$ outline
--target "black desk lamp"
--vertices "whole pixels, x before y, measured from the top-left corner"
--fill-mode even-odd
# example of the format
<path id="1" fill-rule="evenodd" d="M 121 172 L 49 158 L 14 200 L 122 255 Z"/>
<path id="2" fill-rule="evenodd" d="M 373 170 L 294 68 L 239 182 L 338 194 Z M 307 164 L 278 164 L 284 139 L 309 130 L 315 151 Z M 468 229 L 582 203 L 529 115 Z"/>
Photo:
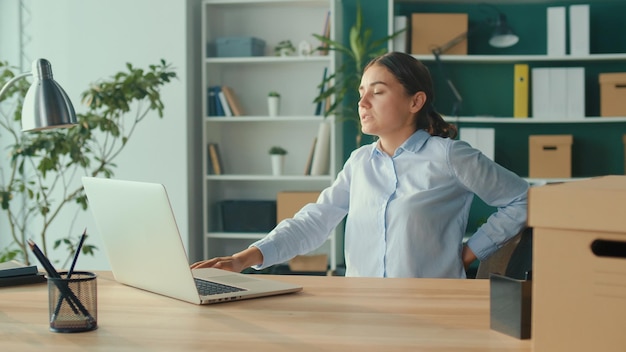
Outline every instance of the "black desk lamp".
<path id="1" fill-rule="evenodd" d="M 448 42 L 436 48 L 432 49 L 437 64 L 448 86 L 454 95 L 455 101 L 452 109 L 451 116 L 458 116 L 460 110 L 462 105 L 462 97 L 447 74 L 445 70 L 440 56 L 456 45 L 466 39 L 475 32 L 480 25 L 459 35 Z M 496 9 L 498 16 L 495 21 L 488 20 L 480 24 L 494 25 L 494 28 L 489 43 L 492 47 L 503 48 L 515 45 L 520 40 L 508 24 L 505 15 Z"/>
<path id="2" fill-rule="evenodd" d="M 22 131 L 39 131 L 48 129 L 69 127 L 75 125 L 77 121 L 76 115 L 71 101 L 65 92 L 57 82 L 53 79 L 51 66 L 50 62 L 45 59 L 38 59 L 33 62 L 32 68 L 32 72 L 23 73 L 14 77 L 5 84 L 0 91 L 0 99 L 10 86 L 20 79 L 33 75 L 35 79 L 26 94 L 22 108 Z"/>

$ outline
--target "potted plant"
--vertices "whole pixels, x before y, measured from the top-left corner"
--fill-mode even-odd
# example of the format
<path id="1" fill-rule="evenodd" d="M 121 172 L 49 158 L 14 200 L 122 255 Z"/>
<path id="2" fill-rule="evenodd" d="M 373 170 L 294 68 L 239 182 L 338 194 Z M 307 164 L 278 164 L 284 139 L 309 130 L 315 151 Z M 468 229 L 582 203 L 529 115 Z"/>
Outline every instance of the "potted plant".
<path id="1" fill-rule="evenodd" d="M 287 150 L 279 146 L 272 146 L 269 151 L 271 157 L 272 169 L 272 174 L 276 176 L 281 175 L 283 172 L 285 155 L 287 154 Z"/>
<path id="2" fill-rule="evenodd" d="M 283 40 L 278 43 L 274 50 L 276 56 L 289 56 L 293 55 L 296 51 L 296 49 L 290 40 Z"/>
<path id="3" fill-rule="evenodd" d="M 278 116 L 279 112 L 280 100 L 280 95 L 278 92 L 274 91 L 270 91 L 268 94 L 268 115 L 273 117 Z"/>
<path id="4" fill-rule="evenodd" d="M 356 141 L 356 147 L 360 146 L 362 135 L 357 103 L 358 99 L 357 93 L 364 67 L 370 60 L 387 52 L 386 43 L 404 31 L 404 29 L 376 40 L 371 41 L 372 29 L 363 27 L 363 17 L 360 2 L 357 2 L 356 20 L 349 33 L 349 44 L 345 45 L 341 42 L 332 40 L 322 35 L 313 34 L 322 44 L 315 50 L 322 52 L 329 50 L 334 50 L 343 55 L 342 64 L 336 69 L 334 73 L 325 77 L 319 86 L 320 94 L 314 99 L 314 103 L 324 102 L 334 95 L 334 102 L 324 111 L 324 116 L 335 114 L 355 123 L 357 132 Z"/>
<path id="5" fill-rule="evenodd" d="M 8 225 L 8 230 L 0 236 L 10 236 L 9 244 L 0 250 L 0 262 L 15 259 L 29 264 L 27 239 L 33 238 L 48 257 L 52 248 L 48 242 L 48 229 L 61 212 L 87 210 L 88 204 L 82 185 L 79 181 L 80 175 L 111 177 L 115 166 L 115 159 L 122 151 L 140 122 L 151 112 L 157 112 L 159 117 L 163 117 L 164 108 L 160 93 L 161 87 L 177 77 L 169 65 L 162 59 L 159 65 L 150 65 L 148 69 L 136 68 L 127 62 L 126 70 L 117 73 L 108 79 L 93 83 L 82 95 L 82 101 L 86 106 L 85 113 L 77 114 L 78 124 L 68 129 L 31 133 L 20 133 L 21 111 L 0 113 L 0 131 L 11 161 L 0 165 L 0 204 Z M 79 241 L 79 233 L 71 234 L 72 230 L 68 225 L 68 231 L 53 242 L 53 248 L 64 247 L 68 250 L 67 260 L 60 266 L 65 268 Z M 21 106 L 28 87 L 24 82 L 19 82 L 2 98 L 14 101 L 13 107 Z M 6 62 L 0 62 L 0 85 L 15 76 Z M 81 252 L 92 255 L 95 247 L 84 243 Z M 73 210 L 71 204 L 79 205 Z"/>

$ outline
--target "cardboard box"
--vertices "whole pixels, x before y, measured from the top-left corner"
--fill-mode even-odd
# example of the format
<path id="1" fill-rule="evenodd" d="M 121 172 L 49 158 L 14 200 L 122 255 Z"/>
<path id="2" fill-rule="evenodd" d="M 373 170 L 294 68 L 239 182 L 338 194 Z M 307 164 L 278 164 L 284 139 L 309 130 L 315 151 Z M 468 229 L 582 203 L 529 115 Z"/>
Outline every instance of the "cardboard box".
<path id="1" fill-rule="evenodd" d="M 320 194 L 320 191 L 308 192 L 295 191 L 297 192 L 284 191 L 277 194 L 277 206 L 276 219 L 277 223 L 287 218 L 292 218 L 296 212 L 297 212 L 304 206 L 309 203 L 315 203 Z"/>
<path id="2" fill-rule="evenodd" d="M 623 138 L 624 150 L 624 174 L 626 174 L 626 134 L 624 134 L 622 140 Z"/>
<path id="3" fill-rule="evenodd" d="M 315 203 L 320 194 L 319 191 L 310 192 L 296 191 L 285 191 L 277 193 L 277 223 L 287 218 L 291 218 L 303 207 L 309 203 Z M 328 256 L 324 254 L 319 255 L 299 255 L 289 261 L 289 267 L 291 271 L 298 272 L 326 272 L 328 265 Z"/>
<path id="4" fill-rule="evenodd" d="M 626 347 L 626 335 L 623 330 L 626 325 L 626 219 L 622 205 L 626 203 L 626 176 L 607 176 L 553 185 L 532 187 L 529 192 L 529 206 L 528 223 L 534 230 L 533 248 L 532 331 L 533 351 L 624 351 Z"/>
<path id="5" fill-rule="evenodd" d="M 529 178 L 571 178 L 571 146 L 573 142 L 573 135 L 529 135 Z"/>
<path id="6" fill-rule="evenodd" d="M 265 53 L 265 41 L 254 37 L 224 37 L 216 39 L 216 51 L 217 57 L 240 57 L 263 56 Z"/>
<path id="7" fill-rule="evenodd" d="M 626 116 L 626 106 L 624 102 L 626 99 L 626 73 L 604 73 L 599 74 L 600 94 L 600 114 L 603 117 L 618 116 Z"/>
<path id="8" fill-rule="evenodd" d="M 299 255 L 290 260 L 288 264 L 289 268 L 292 272 L 326 272 L 328 268 L 328 256 L 325 254 L 320 254 L 316 255 Z"/>
<path id="9" fill-rule="evenodd" d="M 446 44 L 456 37 L 468 31 L 468 15 L 464 13 L 413 13 L 411 17 L 411 54 L 432 54 L 432 50 Z M 464 39 L 444 53 L 446 55 L 467 55 L 467 39 Z"/>

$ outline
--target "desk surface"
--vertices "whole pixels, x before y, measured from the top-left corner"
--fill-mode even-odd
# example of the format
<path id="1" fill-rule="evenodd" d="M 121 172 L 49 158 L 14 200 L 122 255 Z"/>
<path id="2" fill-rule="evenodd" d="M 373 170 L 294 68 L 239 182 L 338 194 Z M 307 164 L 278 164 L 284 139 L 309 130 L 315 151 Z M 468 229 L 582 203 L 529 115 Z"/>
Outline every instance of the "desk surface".
<path id="1" fill-rule="evenodd" d="M 272 279 L 303 284 L 304 290 L 298 293 L 205 306 L 198 306 L 118 284 L 108 272 L 98 272 L 98 330 L 89 332 L 70 334 L 55 333 L 48 331 L 47 286 L 43 284 L 0 288 L 0 344 L 5 351 L 45 350 L 50 351 L 98 350 L 109 351 L 165 350 L 170 351 L 201 350 L 296 351 L 387 351 L 400 350 L 423 351 L 531 351 L 530 340 L 520 340 L 489 329 L 489 280 L 415 279 L 390 279 L 296 276 L 271 276 Z"/>

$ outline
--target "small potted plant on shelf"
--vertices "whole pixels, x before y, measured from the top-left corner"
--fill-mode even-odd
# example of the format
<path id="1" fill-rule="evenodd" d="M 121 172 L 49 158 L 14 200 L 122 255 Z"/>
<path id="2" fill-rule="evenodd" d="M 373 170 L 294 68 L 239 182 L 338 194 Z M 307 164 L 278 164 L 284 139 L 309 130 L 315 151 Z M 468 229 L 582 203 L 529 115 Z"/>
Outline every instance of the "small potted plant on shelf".
<path id="1" fill-rule="evenodd" d="M 296 51 L 296 49 L 290 40 L 283 40 L 278 43 L 274 50 L 276 56 L 289 56 L 293 55 Z"/>
<path id="2" fill-rule="evenodd" d="M 268 94 L 268 115 L 273 117 L 278 116 L 279 112 L 280 95 L 278 92 L 274 91 L 270 91 Z"/>
<path id="3" fill-rule="evenodd" d="M 272 167 L 272 174 L 276 176 L 281 175 L 283 172 L 284 163 L 285 155 L 287 154 L 287 150 L 279 146 L 272 146 L 269 151 L 271 157 Z"/>

